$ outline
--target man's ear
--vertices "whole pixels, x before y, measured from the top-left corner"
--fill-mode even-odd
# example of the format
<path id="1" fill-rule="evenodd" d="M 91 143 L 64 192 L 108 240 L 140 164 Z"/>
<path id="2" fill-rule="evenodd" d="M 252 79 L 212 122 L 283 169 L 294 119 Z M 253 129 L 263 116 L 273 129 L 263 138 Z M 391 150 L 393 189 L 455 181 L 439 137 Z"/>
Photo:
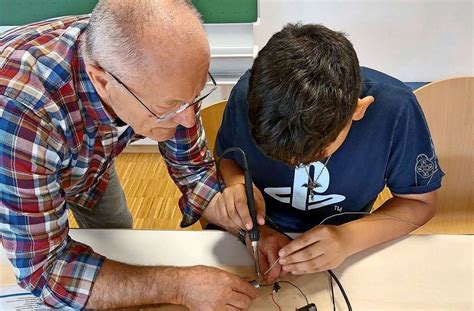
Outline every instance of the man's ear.
<path id="1" fill-rule="evenodd" d="M 366 97 L 358 99 L 358 101 L 356 109 L 352 117 L 353 122 L 354 121 L 358 121 L 361 120 L 364 116 L 368 107 L 374 102 L 374 97 L 372 96 L 366 96 Z"/>
<path id="2" fill-rule="evenodd" d="M 106 72 L 100 67 L 96 65 L 92 64 L 86 64 L 86 71 L 91 81 L 99 95 L 102 99 L 107 99 L 109 96 L 110 85 L 110 81 L 107 76 Z"/>

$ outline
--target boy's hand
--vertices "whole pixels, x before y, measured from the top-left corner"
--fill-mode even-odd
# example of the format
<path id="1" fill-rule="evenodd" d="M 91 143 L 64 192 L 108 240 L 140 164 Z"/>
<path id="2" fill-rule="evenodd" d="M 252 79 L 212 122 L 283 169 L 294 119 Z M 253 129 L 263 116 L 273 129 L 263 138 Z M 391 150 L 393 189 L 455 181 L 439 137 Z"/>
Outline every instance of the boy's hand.
<path id="1" fill-rule="evenodd" d="M 217 193 L 209 205 L 202 214 L 207 220 L 224 228 L 230 232 L 235 233 L 240 229 L 251 230 L 253 225 L 251 217 L 250 216 L 245 192 L 245 188 L 243 184 L 237 184 L 228 187 L 221 193 Z M 265 203 L 261 192 L 253 185 L 255 203 L 257 214 L 257 220 L 258 224 L 263 225 L 265 222 Z"/>
<path id="2" fill-rule="evenodd" d="M 278 251 L 290 242 L 290 239 L 284 235 L 266 226 L 260 226 L 260 237 L 258 246 L 259 256 L 260 270 L 262 274 L 269 269 L 271 265 L 275 263 L 278 259 Z M 268 283 L 272 283 L 278 278 L 285 276 L 287 272 L 282 270 L 280 264 L 276 263 L 268 273 L 267 275 L 263 276 L 263 280 Z M 250 241 L 248 235 L 246 237 L 246 244 L 249 252 L 253 257 L 253 252 Z"/>
<path id="3" fill-rule="evenodd" d="M 327 225 L 321 225 L 311 229 L 289 243 L 279 251 L 280 258 L 279 262 L 282 266 L 282 269 L 293 274 L 302 274 L 326 271 L 334 268 L 341 264 L 349 255 L 340 227 Z"/>

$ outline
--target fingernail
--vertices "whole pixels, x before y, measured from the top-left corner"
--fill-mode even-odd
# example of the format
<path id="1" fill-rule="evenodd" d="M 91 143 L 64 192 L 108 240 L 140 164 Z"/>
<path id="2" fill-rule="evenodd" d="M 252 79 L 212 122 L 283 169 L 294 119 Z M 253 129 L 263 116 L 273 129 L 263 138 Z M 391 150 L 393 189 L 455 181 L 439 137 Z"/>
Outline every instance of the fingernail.
<path id="1" fill-rule="evenodd" d="M 279 261 L 280 265 L 282 265 L 286 263 L 287 262 L 286 259 L 280 259 Z"/>
<path id="2" fill-rule="evenodd" d="M 282 269 L 286 271 L 290 271 L 290 268 L 287 266 L 283 266 Z"/>
<path id="3" fill-rule="evenodd" d="M 244 226 L 246 226 L 247 230 L 251 230 L 252 228 L 251 224 L 248 223 Z"/>
<path id="4" fill-rule="evenodd" d="M 282 251 L 278 251 L 280 252 L 278 253 L 280 257 L 284 257 L 286 254 L 287 253 L 283 250 L 280 250 Z"/>

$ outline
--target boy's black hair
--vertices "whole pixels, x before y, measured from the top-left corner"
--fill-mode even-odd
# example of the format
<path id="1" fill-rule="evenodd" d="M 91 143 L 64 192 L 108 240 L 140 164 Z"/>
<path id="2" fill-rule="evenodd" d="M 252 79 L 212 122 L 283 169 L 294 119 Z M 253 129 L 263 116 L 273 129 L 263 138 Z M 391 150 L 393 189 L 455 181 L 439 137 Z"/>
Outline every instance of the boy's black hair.
<path id="1" fill-rule="evenodd" d="M 267 44 L 259 53 L 252 67 L 249 82 L 248 98 L 251 133 L 256 143 L 263 152 L 274 159 L 293 165 L 299 163 L 305 164 L 318 160 L 328 145 L 335 140 L 344 127 L 348 124 L 356 108 L 361 83 L 359 62 L 353 46 L 343 33 L 337 32 L 320 25 L 306 24 L 288 24 L 279 32 L 273 35 Z"/>

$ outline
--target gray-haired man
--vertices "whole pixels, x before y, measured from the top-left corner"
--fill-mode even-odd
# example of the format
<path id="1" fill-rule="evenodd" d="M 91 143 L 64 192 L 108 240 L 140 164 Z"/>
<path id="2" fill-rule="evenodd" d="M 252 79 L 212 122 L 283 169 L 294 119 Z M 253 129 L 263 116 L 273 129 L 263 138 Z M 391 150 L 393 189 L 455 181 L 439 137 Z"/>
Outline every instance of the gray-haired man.
<path id="1" fill-rule="evenodd" d="M 168 303 L 183 304 L 194 310 L 232 310 L 246 308 L 258 292 L 238 276 L 213 268 L 200 266 L 184 268 L 166 267 L 138 267 L 108 260 L 85 245 L 72 240 L 68 235 L 67 211 L 71 209 L 82 227 L 131 227 L 131 218 L 118 180 L 114 173 L 113 160 L 131 140 L 143 135 L 157 141 L 172 176 L 184 195 L 180 203 L 184 216 L 182 225 L 186 226 L 196 221 L 217 194 L 215 169 L 205 146 L 204 135 L 196 115 L 201 98 L 200 93 L 208 79 L 209 47 L 197 13 L 187 1 L 100 1 L 91 16 L 63 17 L 17 28 L 0 36 L 0 117 L 0 182 L 1 192 L 0 211 L 2 243 L 16 271 L 19 284 L 41 298 L 45 304 L 57 308 L 109 308 L 147 304 Z M 129 125 L 123 133 L 117 127 Z"/>

